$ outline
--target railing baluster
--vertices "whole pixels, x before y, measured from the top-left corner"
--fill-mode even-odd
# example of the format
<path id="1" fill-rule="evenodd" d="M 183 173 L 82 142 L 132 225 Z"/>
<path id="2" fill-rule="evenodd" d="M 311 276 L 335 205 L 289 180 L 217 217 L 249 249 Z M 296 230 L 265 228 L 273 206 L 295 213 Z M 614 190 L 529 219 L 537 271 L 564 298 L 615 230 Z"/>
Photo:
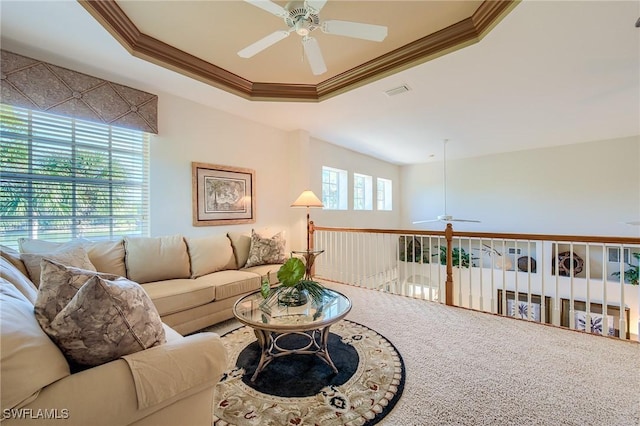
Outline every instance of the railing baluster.
<path id="1" fill-rule="evenodd" d="M 626 323 L 625 300 L 625 274 L 624 272 L 625 266 L 624 245 L 620 245 L 620 276 L 620 307 L 619 311 L 620 315 L 619 326 L 619 339 L 626 339 Z"/>
<path id="2" fill-rule="evenodd" d="M 586 320 L 586 330 L 592 333 L 590 324 L 602 315 L 603 334 L 608 334 L 609 327 L 619 329 L 619 337 L 625 340 L 627 329 L 635 335 L 640 327 L 640 285 L 637 289 L 626 284 L 628 253 L 640 253 L 640 238 L 606 237 L 543 236 L 519 234 L 497 234 L 466 232 L 455 233 L 450 225 L 442 232 L 351 229 L 313 226 L 314 247 L 326 251 L 316 262 L 316 275 L 321 278 L 392 292 L 431 301 L 511 315 L 510 305 L 513 300 L 516 309 L 526 291 L 527 314 L 522 317 L 530 321 L 550 322 L 558 326 L 582 329 L 582 319 Z M 577 270 L 577 250 L 580 254 L 585 253 L 587 263 L 583 271 Z M 562 268 L 557 255 L 568 249 L 569 253 L 564 260 L 566 268 Z M 592 267 L 599 262 L 597 251 L 601 251 L 602 277 L 598 277 L 598 268 Z M 620 315 L 612 321 L 607 314 L 619 311 Z M 442 255 L 446 262 L 440 263 L 440 247 L 443 247 Z M 617 261 L 612 257 L 615 249 L 619 254 Z M 626 315 L 626 306 L 630 308 L 630 320 Z M 517 256 L 526 250 L 526 259 Z M 473 254 L 476 249 L 480 255 L 474 260 Z M 610 279 L 612 272 L 618 276 L 617 280 Z M 612 254 L 611 260 L 607 258 L 609 248 Z M 508 254 L 513 246 L 515 255 Z M 550 274 L 548 264 L 554 265 Z M 455 260 L 457 272 L 452 269 Z"/>

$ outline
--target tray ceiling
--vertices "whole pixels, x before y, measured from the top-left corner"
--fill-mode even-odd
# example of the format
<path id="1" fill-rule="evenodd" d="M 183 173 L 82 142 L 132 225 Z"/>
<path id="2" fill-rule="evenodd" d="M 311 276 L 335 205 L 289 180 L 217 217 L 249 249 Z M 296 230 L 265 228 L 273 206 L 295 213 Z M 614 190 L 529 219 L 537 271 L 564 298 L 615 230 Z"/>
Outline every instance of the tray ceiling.
<path id="1" fill-rule="evenodd" d="M 375 42 L 326 34 L 317 29 L 312 34 L 319 42 L 328 70 L 322 75 L 314 76 L 305 60 L 300 37 L 296 33 L 250 58 L 244 59 L 236 55 L 238 51 L 270 33 L 287 28 L 283 20 L 244 1 L 171 1 L 165 2 L 80 0 L 81 4 L 133 55 L 189 76 L 245 98 L 255 100 L 280 100 L 319 101 L 424 62 L 478 41 L 516 5 L 516 1 L 328 1 L 320 13 L 321 19 L 336 19 L 388 26 L 388 35 L 383 42 Z M 283 8 L 288 2 L 277 1 Z"/>

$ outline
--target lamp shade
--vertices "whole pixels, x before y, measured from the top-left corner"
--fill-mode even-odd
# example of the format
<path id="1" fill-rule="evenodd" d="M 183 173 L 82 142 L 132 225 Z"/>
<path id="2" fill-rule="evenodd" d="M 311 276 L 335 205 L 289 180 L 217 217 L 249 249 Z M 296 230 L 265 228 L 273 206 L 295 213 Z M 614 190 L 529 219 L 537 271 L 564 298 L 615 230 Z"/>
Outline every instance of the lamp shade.
<path id="1" fill-rule="evenodd" d="M 318 198 L 311 190 L 304 190 L 301 194 L 294 202 L 290 207 L 324 207 L 322 202 Z"/>

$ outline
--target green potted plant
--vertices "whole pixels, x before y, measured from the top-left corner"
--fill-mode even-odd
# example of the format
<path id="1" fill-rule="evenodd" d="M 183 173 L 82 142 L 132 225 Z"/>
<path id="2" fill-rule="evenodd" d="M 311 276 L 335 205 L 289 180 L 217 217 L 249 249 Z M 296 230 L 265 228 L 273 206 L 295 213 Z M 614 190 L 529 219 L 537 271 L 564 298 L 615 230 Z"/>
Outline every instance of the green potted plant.
<path id="1" fill-rule="evenodd" d="M 471 260 L 475 260 L 478 258 L 472 257 L 463 248 L 457 247 L 452 247 L 452 266 L 454 267 L 461 266 L 459 267 L 470 268 Z M 441 265 L 446 265 L 447 246 L 439 246 L 440 252 L 432 255 L 434 257 L 439 257 Z"/>
<path id="2" fill-rule="evenodd" d="M 309 298 L 318 307 L 325 296 L 329 295 L 327 289 L 317 282 L 305 276 L 305 263 L 299 258 L 295 257 L 291 257 L 281 266 L 277 273 L 279 285 L 269 289 L 268 293 L 264 288 L 262 294 L 265 299 L 263 303 L 268 306 L 276 297 L 279 303 L 288 306 L 300 306 L 306 304 Z"/>
<path id="3" fill-rule="evenodd" d="M 638 285 L 640 280 L 640 268 L 638 265 L 634 265 L 627 263 L 626 264 L 629 268 L 624 271 L 625 282 L 634 285 Z M 632 253 L 632 256 L 640 262 L 640 252 L 635 252 L 637 253 Z M 613 272 L 612 275 L 616 276 L 620 276 L 620 272 Z"/>

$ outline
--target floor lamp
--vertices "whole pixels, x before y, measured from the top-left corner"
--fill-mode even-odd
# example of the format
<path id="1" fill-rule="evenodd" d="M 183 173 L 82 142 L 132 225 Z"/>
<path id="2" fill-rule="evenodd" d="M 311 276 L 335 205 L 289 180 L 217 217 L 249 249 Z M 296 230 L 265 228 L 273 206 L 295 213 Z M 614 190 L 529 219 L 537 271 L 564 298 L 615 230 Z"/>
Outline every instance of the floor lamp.
<path id="1" fill-rule="evenodd" d="M 314 193 L 310 190 L 305 190 L 293 203 L 290 207 L 306 207 L 307 217 L 307 253 L 310 249 L 310 207 L 319 208 L 324 207 L 322 203 Z"/>

